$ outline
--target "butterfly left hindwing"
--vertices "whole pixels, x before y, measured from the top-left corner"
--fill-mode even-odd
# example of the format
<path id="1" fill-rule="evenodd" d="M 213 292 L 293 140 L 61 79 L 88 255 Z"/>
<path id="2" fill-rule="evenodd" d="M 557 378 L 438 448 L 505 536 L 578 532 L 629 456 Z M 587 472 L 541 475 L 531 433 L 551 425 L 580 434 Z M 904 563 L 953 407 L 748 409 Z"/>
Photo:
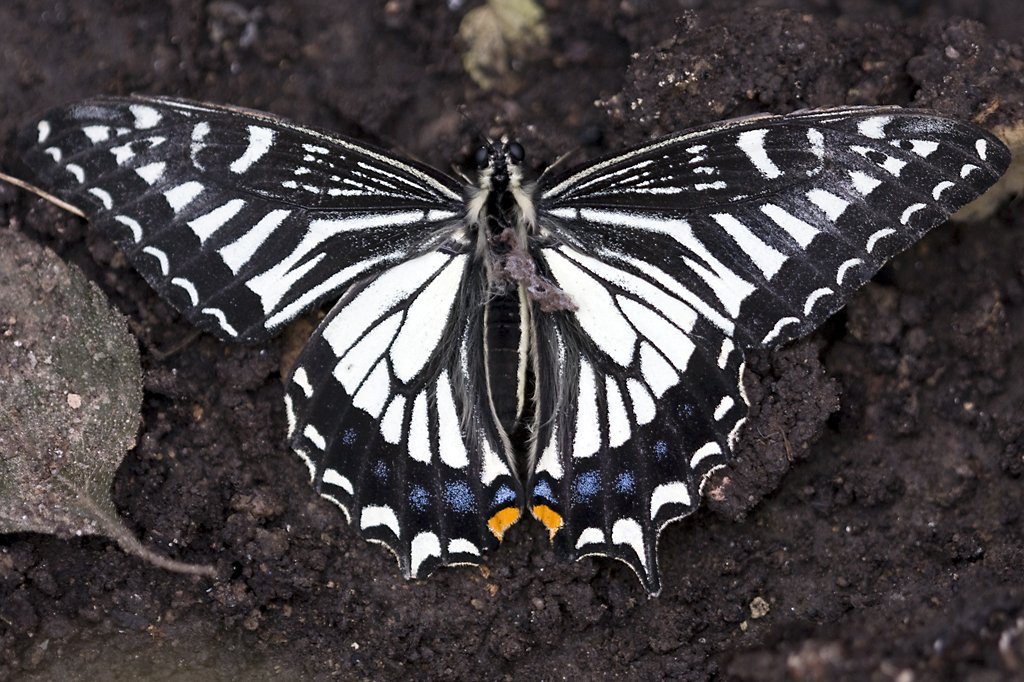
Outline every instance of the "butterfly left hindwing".
<path id="1" fill-rule="evenodd" d="M 439 565 L 478 562 L 520 515 L 521 487 L 507 462 L 500 438 L 488 420 L 481 354 L 473 352 L 471 339 L 481 337 L 486 282 L 480 265 L 467 254 L 443 249 L 416 256 L 347 292 L 312 336 L 293 370 L 286 399 L 293 447 L 307 463 L 319 492 L 339 506 L 366 537 L 392 548 L 406 577 L 426 575 Z"/>

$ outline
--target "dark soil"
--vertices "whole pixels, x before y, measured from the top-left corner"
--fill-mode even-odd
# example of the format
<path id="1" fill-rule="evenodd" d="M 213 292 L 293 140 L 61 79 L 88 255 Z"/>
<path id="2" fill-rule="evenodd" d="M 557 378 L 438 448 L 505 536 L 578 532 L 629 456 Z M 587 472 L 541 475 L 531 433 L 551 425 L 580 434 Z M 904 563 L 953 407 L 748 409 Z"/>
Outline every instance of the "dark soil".
<path id="1" fill-rule="evenodd" d="M 519 524 L 483 569 L 448 569 L 420 582 L 404 582 L 387 551 L 363 541 L 308 484 L 304 467 L 286 446 L 280 365 L 309 329 L 297 329 L 265 347 L 230 346 L 192 332 L 88 225 L 19 190 L 1 187 L 0 225 L 22 229 L 84 270 L 128 317 L 142 347 L 146 391 L 139 440 L 118 474 L 112 495 L 125 520 L 148 545 L 177 559 L 217 565 L 219 580 L 180 576 L 148 566 L 99 537 L 65 541 L 31 534 L 0 536 L 0 680 L 360 678 L 533 679 L 591 678 L 781 680 L 1007 680 L 1024 678 L 1024 367 L 1024 212 L 1010 202 L 982 223 L 942 226 L 889 266 L 814 337 L 750 359 L 748 382 L 753 411 L 727 485 L 721 477 L 709 507 L 667 530 L 660 541 L 664 593 L 651 601 L 626 567 L 611 561 L 556 562 L 539 524 Z M 456 29 L 473 2 L 198 2 L 7 1 L 0 5 L 0 140 L 8 169 L 14 131 L 47 107 L 101 93 L 169 94 L 258 108 L 369 140 L 382 140 L 443 168 L 470 151 L 474 129 L 513 128 L 539 165 L 578 145 L 588 155 L 698 123 L 757 112 L 832 105 L 891 103 L 933 108 L 992 127 L 1022 120 L 1024 11 L 1019 0 L 904 2 L 780 0 L 754 12 L 739 2 L 615 1 L 544 0 L 552 45 L 518 65 L 518 92 L 483 92 L 464 74 Z"/>

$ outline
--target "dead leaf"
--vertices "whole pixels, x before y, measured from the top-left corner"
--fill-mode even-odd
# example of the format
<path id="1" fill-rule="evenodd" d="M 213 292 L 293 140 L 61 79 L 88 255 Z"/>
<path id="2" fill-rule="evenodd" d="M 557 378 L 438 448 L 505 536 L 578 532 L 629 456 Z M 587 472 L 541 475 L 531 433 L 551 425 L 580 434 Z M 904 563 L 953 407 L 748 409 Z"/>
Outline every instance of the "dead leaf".
<path id="1" fill-rule="evenodd" d="M 515 64 L 535 59 L 549 43 L 549 34 L 543 10 L 534 0 L 489 0 L 486 4 L 467 13 L 460 24 L 459 34 L 466 46 L 463 56 L 463 66 L 474 81 L 485 90 L 496 89 L 510 95 L 522 86 L 515 74 Z"/>
<path id="2" fill-rule="evenodd" d="M 142 401 L 141 372 L 137 347 L 122 317 L 110 308 L 102 292 L 54 254 L 11 229 L 0 229 L 0 533 L 37 532 L 66 537 L 90 534 L 109 536 L 128 552 L 168 570 L 214 576 L 214 568 L 170 560 L 144 547 L 123 524 L 109 496 L 113 479 L 127 449 L 134 445 Z"/>

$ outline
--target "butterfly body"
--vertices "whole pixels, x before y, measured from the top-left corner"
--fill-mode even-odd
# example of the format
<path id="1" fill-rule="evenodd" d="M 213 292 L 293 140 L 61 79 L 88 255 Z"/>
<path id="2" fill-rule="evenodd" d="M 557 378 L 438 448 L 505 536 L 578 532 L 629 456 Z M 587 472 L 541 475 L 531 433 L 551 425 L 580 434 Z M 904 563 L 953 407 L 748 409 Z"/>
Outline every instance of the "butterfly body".
<path id="1" fill-rule="evenodd" d="M 989 133 L 939 115 L 890 107 L 843 108 L 724 122 L 674 135 L 532 182 L 523 174 L 521 145 L 505 140 L 487 145 L 477 156 L 477 177 L 466 185 L 426 166 L 348 139 L 252 112 L 170 98 L 101 98 L 51 111 L 21 136 L 20 149 L 45 189 L 82 208 L 97 226 L 113 236 L 146 279 L 196 325 L 227 340 L 262 341 L 320 300 L 338 298 L 294 365 L 285 396 L 291 442 L 319 492 L 341 510 L 364 536 L 393 550 L 406 577 L 423 576 L 442 565 L 477 563 L 526 512 L 544 524 L 560 554 L 570 559 L 597 553 L 626 562 L 652 595 L 660 590 L 657 543 L 663 527 L 692 513 L 712 472 L 727 463 L 748 409 L 742 381 L 744 349 L 770 347 L 808 333 L 842 305 L 877 269 L 995 181 L 1010 162 L 1006 148 Z"/>

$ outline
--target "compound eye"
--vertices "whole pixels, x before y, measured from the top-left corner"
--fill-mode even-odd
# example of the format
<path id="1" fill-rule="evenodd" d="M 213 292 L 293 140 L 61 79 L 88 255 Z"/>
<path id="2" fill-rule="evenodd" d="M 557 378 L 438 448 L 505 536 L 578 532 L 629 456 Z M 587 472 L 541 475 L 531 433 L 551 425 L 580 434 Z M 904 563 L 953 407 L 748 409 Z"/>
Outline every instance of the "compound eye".
<path id="1" fill-rule="evenodd" d="M 511 142 L 507 149 L 509 158 L 513 163 L 520 164 L 525 158 L 525 151 L 522 145 L 517 142 Z"/>
<path id="2" fill-rule="evenodd" d="M 474 157 L 474 161 L 478 169 L 485 169 L 489 164 L 490 156 L 489 149 L 485 146 L 481 146 L 476 151 Z"/>

